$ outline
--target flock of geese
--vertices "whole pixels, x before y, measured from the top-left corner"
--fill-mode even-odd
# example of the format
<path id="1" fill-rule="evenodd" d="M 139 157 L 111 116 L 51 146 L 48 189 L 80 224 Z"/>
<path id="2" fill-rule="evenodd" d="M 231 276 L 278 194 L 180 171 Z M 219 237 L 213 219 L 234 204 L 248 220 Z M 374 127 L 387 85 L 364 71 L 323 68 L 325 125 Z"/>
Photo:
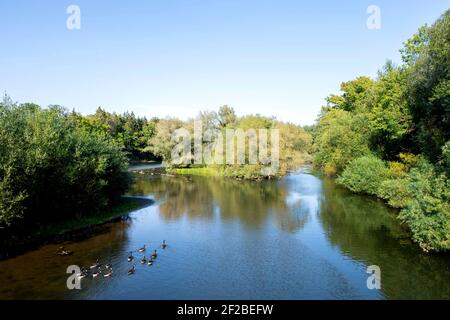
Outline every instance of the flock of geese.
<path id="1" fill-rule="evenodd" d="M 81 272 L 76 276 L 81 279 L 88 277 L 96 278 L 102 275 L 105 278 L 111 277 L 113 274 L 113 269 L 111 264 L 106 264 L 104 265 L 97 260 L 95 263 L 87 267 L 82 268 Z M 158 255 L 157 250 L 153 250 L 152 254 L 146 259 L 145 253 L 147 248 L 145 244 L 140 248 L 136 251 L 144 254 L 140 261 L 141 264 L 147 264 L 148 266 L 152 266 Z M 60 247 L 60 249 L 57 253 L 58 255 L 63 256 L 72 255 L 73 251 L 66 250 L 64 247 Z M 131 268 L 127 271 L 128 275 L 133 275 L 136 271 L 135 264 L 133 264 Z M 128 263 L 134 261 L 133 251 L 130 252 L 127 258 Z M 161 244 L 161 248 L 164 249 L 168 246 L 165 239 Z"/>

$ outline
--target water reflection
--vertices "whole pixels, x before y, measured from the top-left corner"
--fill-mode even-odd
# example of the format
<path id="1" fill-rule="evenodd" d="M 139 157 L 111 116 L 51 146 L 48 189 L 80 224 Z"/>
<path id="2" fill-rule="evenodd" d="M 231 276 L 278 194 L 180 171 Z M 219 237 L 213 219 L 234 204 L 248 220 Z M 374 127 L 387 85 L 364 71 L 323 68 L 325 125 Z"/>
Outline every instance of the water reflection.
<path id="1" fill-rule="evenodd" d="M 449 256 L 424 254 L 416 245 L 412 244 L 406 231 L 396 218 L 396 211 L 388 209 L 381 202 L 371 198 L 361 197 L 336 186 L 332 180 L 325 179 L 323 183 L 323 195 L 320 219 L 330 243 L 335 246 L 344 254 L 358 261 L 362 261 L 367 265 L 377 265 L 381 268 L 382 276 L 382 291 L 385 297 L 391 299 L 450 299 L 450 261 Z"/>
<path id="2" fill-rule="evenodd" d="M 424 255 L 410 242 L 407 233 L 397 221 L 396 213 L 374 199 L 352 194 L 336 186 L 333 181 L 319 178 L 303 170 L 280 180 L 256 182 L 212 178 L 155 176 L 137 177 L 129 195 L 148 197 L 156 200 L 154 205 L 131 213 L 129 220 L 107 224 L 98 233 L 63 244 L 75 253 L 64 258 L 54 255 L 60 244 L 50 244 L 12 259 L 0 262 L 0 299 L 24 298 L 29 299 L 290 299 L 388 299 L 450 298 L 450 269 L 449 256 Z M 83 291 L 71 291 L 66 289 L 66 269 L 69 264 L 84 266 L 92 264 L 97 259 L 113 265 L 114 275 L 107 279 L 90 279 L 83 282 Z M 131 264 L 125 260 L 130 250 L 135 250 L 145 243 L 152 249 L 159 245 L 163 239 L 169 240 L 169 247 L 160 253 L 156 262 L 152 267 L 137 265 L 136 274 L 130 277 L 126 274 Z M 382 290 L 369 290 L 366 285 L 366 266 L 374 264 L 380 266 L 382 274 Z"/>
<path id="3" fill-rule="evenodd" d="M 217 213 L 222 220 L 237 220 L 248 228 L 261 228 L 273 215 L 277 224 L 282 229 L 291 232 L 296 232 L 302 228 L 308 220 L 308 214 L 315 209 L 308 197 L 288 190 L 289 186 L 284 180 L 278 181 L 237 181 L 229 179 L 193 177 L 173 177 L 164 176 L 155 178 L 138 178 L 130 193 L 142 196 L 150 195 L 159 202 L 159 210 L 162 218 L 168 221 L 179 219 L 186 216 L 190 219 L 210 219 Z"/>

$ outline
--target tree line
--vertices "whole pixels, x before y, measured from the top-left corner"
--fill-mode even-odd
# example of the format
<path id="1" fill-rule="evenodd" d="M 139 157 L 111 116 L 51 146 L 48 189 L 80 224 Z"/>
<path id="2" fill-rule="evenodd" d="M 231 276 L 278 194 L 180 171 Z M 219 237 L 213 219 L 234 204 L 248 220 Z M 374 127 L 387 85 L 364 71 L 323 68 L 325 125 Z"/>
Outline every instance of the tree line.
<path id="1" fill-rule="evenodd" d="M 337 182 L 355 192 L 373 195 L 386 200 L 388 204 L 401 209 L 399 217 L 410 229 L 414 240 L 426 251 L 445 251 L 450 249 L 450 42 L 450 11 L 446 11 L 432 26 L 422 26 L 411 39 L 407 40 L 401 50 L 402 64 L 397 66 L 388 60 L 375 79 L 363 76 L 341 84 L 341 95 L 329 95 L 313 130 L 313 140 L 314 164 L 327 175 L 338 177 Z"/>
<path id="2" fill-rule="evenodd" d="M 10 227 L 39 225 L 72 218 L 80 218 L 113 204 L 127 189 L 130 181 L 127 171 L 127 155 L 122 144 L 108 134 L 88 124 L 89 118 L 83 120 L 81 125 L 79 115 L 69 112 L 63 108 L 54 105 L 44 109 L 35 104 L 28 103 L 20 104 L 14 103 L 6 96 L 0 104 L 0 231 Z"/>

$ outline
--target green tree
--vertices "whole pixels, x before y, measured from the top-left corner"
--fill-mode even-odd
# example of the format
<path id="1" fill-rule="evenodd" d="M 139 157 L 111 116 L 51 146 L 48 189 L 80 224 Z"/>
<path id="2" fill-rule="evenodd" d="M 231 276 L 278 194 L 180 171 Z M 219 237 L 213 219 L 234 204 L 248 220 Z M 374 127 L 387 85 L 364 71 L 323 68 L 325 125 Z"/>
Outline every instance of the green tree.
<path id="1" fill-rule="evenodd" d="M 411 139 L 412 121 L 405 95 L 405 72 L 400 68 L 396 67 L 389 61 L 379 73 L 378 80 L 374 83 L 372 92 L 369 103 L 370 109 L 367 113 L 369 122 L 371 149 L 376 152 L 382 157 L 386 159 L 394 159 L 401 152 L 409 150 L 412 144 Z"/>
<path id="2" fill-rule="evenodd" d="M 317 125 L 314 140 L 314 162 L 316 166 L 323 169 L 327 175 L 334 175 L 342 172 L 345 167 L 352 159 L 369 154 L 367 119 L 363 114 L 358 115 L 354 115 L 350 112 L 335 108 L 330 110 L 322 115 Z"/>
<path id="3" fill-rule="evenodd" d="M 450 10 L 448 10 L 430 27 L 423 27 L 405 46 L 405 60 L 408 64 L 407 75 L 407 93 L 409 105 L 416 131 L 416 135 L 420 150 L 424 152 L 430 160 L 434 163 L 440 160 L 443 145 L 450 139 L 450 15 Z"/>
<path id="4" fill-rule="evenodd" d="M 331 95 L 326 98 L 327 104 L 327 109 L 334 108 L 341 109 L 345 111 L 353 112 L 354 111 L 361 111 L 367 108 L 368 97 L 372 88 L 374 84 L 373 80 L 367 77 L 359 77 L 354 80 L 342 83 L 341 86 L 342 95 Z"/>

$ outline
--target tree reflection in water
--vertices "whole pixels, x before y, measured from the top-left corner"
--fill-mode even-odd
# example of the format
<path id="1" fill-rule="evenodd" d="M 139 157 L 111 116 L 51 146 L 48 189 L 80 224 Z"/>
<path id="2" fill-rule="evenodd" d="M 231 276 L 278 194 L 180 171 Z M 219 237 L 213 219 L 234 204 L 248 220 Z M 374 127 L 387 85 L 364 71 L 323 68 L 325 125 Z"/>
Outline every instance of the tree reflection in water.
<path id="1" fill-rule="evenodd" d="M 220 212 L 220 219 L 229 220 L 237 219 L 249 228 L 261 228 L 268 219 L 274 217 L 279 227 L 286 231 L 295 232 L 302 228 L 308 220 L 311 207 L 308 199 L 298 198 L 290 199 L 288 187 L 284 181 L 238 181 L 230 179 L 197 177 L 186 177 L 182 176 L 172 177 L 163 176 L 156 178 L 142 178 L 136 181 L 130 193 L 144 196 L 151 195 L 159 204 L 160 212 L 163 218 L 167 220 L 177 219 L 186 216 L 190 219 L 211 219 L 216 212 Z"/>

